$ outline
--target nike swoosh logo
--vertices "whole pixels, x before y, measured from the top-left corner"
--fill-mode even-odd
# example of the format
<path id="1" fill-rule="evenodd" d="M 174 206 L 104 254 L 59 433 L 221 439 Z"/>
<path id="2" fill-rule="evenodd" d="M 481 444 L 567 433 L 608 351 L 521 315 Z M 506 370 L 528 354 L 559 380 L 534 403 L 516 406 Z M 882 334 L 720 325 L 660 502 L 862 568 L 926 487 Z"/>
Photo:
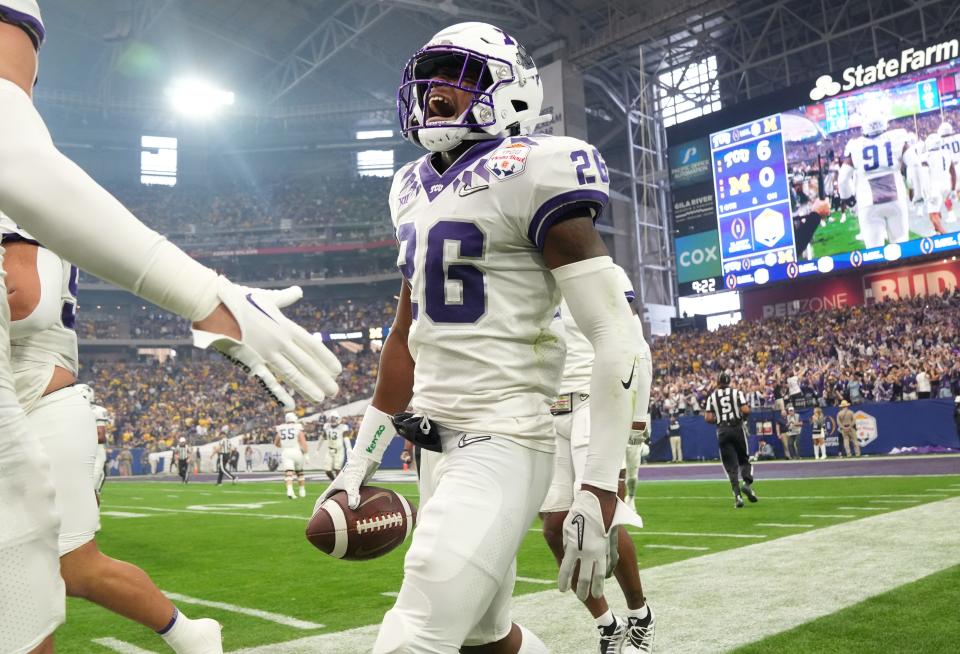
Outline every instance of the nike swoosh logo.
<path id="1" fill-rule="evenodd" d="M 394 547 L 397 539 L 393 539 L 377 547 L 366 549 L 362 546 L 358 547 L 355 553 L 355 557 L 363 557 L 368 556 L 385 549 Z"/>
<path id="2" fill-rule="evenodd" d="M 464 197 L 474 193 L 488 189 L 489 185 L 486 184 L 482 185 L 461 186 L 458 191 L 458 196 Z"/>
<path id="3" fill-rule="evenodd" d="M 577 514 L 571 519 L 571 523 L 577 528 L 577 533 L 578 549 L 582 551 L 583 549 L 583 545 L 585 526 L 585 517 L 581 514 Z"/>
<path id="4" fill-rule="evenodd" d="M 637 358 L 635 357 L 631 370 L 630 378 L 625 382 L 621 379 L 621 383 L 624 389 L 627 390 L 631 387 L 637 365 Z"/>
<path id="5" fill-rule="evenodd" d="M 363 502 L 359 504 L 357 510 L 370 503 L 378 499 L 385 497 L 389 499 L 392 499 L 390 494 L 385 492 L 380 492 L 373 495 L 368 498 Z M 334 450 L 339 448 L 332 447 L 328 449 Z"/>
<path id="6" fill-rule="evenodd" d="M 274 322 L 277 322 L 261 307 L 260 307 L 252 297 L 252 293 L 248 293 L 245 297 L 249 303 L 262 313 L 269 319 Z"/>
<path id="7" fill-rule="evenodd" d="M 492 437 L 489 435 L 480 435 L 468 436 L 467 434 L 463 434 L 460 439 L 458 443 L 458 448 L 463 448 L 474 443 L 479 442 L 491 440 Z"/>

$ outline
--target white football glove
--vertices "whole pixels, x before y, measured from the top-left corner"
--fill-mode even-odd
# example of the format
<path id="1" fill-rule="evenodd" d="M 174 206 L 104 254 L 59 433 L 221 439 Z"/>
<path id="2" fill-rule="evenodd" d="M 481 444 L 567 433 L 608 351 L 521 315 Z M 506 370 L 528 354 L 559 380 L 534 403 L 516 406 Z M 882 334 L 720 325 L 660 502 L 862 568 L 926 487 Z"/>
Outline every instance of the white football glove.
<path id="1" fill-rule="evenodd" d="M 302 396 L 316 402 L 336 394 L 339 389 L 334 378 L 343 370 L 337 359 L 323 344 L 319 335 L 312 335 L 284 316 L 280 309 L 289 306 L 303 297 L 302 288 L 295 286 L 280 290 L 266 290 L 239 286 L 221 276 L 218 281 L 218 298 L 229 310 L 239 325 L 241 333 L 240 342 L 224 335 L 193 329 L 194 345 L 200 348 L 214 348 L 256 378 L 268 393 L 288 411 L 295 407 L 294 399 L 274 376 L 279 376 Z"/>
<path id="2" fill-rule="evenodd" d="M 576 578 L 575 591 L 578 598 L 583 602 L 590 596 L 601 597 L 611 549 L 611 532 L 619 525 L 629 523 L 642 528 L 642 520 L 622 502 L 618 499 L 610 530 L 604 529 L 601 509 L 598 497 L 590 491 L 580 490 L 576 494 L 563 525 L 564 554 L 560 567 L 558 586 L 562 593 L 574 587 L 574 576 L 578 563 L 580 568 Z"/>
<path id="3" fill-rule="evenodd" d="M 333 494 L 340 491 L 346 491 L 348 498 L 348 504 L 351 509 L 356 509 L 360 502 L 360 489 L 373 475 L 379 467 L 384 453 L 390 443 L 397 434 L 390 415 L 375 408 L 371 403 L 366 410 L 358 431 L 354 447 L 349 451 L 347 463 L 321 495 L 315 503 L 314 514 L 318 510 L 321 504 Z"/>

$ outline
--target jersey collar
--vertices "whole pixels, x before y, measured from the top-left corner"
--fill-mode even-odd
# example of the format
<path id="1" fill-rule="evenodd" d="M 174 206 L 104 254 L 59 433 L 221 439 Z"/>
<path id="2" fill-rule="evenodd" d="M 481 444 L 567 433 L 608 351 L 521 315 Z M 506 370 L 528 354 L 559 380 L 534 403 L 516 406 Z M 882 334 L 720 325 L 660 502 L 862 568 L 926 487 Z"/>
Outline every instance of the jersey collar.
<path id="1" fill-rule="evenodd" d="M 480 140 L 463 153 L 442 175 L 437 173 L 431 161 L 432 154 L 424 157 L 419 168 L 419 173 L 421 184 L 428 198 L 431 202 L 454 180 L 468 167 L 482 157 L 498 147 L 502 143 L 503 139 Z"/>

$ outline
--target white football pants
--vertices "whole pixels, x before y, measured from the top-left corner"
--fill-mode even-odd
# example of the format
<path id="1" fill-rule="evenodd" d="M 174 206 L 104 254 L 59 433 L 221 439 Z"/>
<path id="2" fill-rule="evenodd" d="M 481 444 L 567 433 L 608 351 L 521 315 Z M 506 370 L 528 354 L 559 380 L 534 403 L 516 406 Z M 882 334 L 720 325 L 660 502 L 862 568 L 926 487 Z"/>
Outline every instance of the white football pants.
<path id="1" fill-rule="evenodd" d="M 552 470 L 552 454 L 532 450 L 508 439 L 488 434 L 468 434 L 442 429 L 443 454 L 422 450 L 420 469 L 421 504 L 412 543 L 405 559 L 403 581 L 395 606 L 384 616 L 373 654 L 457 654 L 461 646 L 493 643 L 505 637 L 512 628 L 509 607 L 516 575 L 515 556 L 545 496 Z"/>
<path id="2" fill-rule="evenodd" d="M 19 654 L 31 651 L 65 620 L 65 588 L 60 575 L 57 542 L 59 522 L 48 462 L 35 435 L 28 430 L 26 418 L 17 400 L 10 363 L 9 330 L 10 317 L 8 303 L 0 301 L 0 653 Z M 0 266 L 0 297 L 6 297 L 3 271 Z"/>

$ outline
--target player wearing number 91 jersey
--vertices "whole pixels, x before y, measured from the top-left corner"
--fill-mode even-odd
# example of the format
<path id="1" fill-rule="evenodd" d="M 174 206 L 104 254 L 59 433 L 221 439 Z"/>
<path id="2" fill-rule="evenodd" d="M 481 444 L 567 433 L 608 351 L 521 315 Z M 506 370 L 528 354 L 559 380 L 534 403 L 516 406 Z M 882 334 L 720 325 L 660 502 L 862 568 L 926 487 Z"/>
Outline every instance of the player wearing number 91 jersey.
<path id="1" fill-rule="evenodd" d="M 398 171 L 390 195 L 390 207 L 400 246 L 398 264 L 410 284 L 413 318 L 408 345 L 417 369 L 413 408 L 455 429 L 492 431 L 541 451 L 553 451 L 555 438 L 548 410 L 563 368 L 565 346 L 552 321 L 561 295 L 543 261 L 541 250 L 546 232 L 556 218 L 578 205 L 596 216 L 607 201 L 608 173 L 598 151 L 586 143 L 569 137 L 531 136 L 477 142 L 442 175 L 437 174 L 427 156 Z"/>
<path id="2" fill-rule="evenodd" d="M 886 239 L 890 243 L 906 242 L 909 238 L 908 195 L 901 170 L 904 165 L 910 167 L 918 165 L 916 154 L 910 143 L 910 135 L 903 129 L 887 130 L 887 120 L 880 109 L 866 107 L 862 115 L 861 136 L 850 139 L 847 144 L 839 179 L 841 195 L 848 198 L 855 193 L 862 237 L 866 248 L 881 247 Z"/>

